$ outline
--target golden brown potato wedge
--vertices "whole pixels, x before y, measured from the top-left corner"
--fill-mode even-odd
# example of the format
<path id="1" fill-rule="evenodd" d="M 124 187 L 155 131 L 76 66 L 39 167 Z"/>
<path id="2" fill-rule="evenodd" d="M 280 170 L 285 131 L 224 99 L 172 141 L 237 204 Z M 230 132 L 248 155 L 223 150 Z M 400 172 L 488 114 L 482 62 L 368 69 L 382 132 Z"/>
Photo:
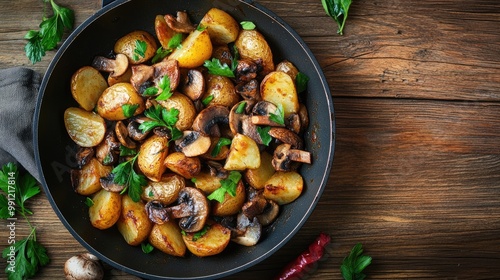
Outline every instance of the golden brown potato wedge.
<path id="1" fill-rule="evenodd" d="M 294 113 L 298 113 L 299 109 L 299 101 L 294 81 L 292 79 L 287 73 L 279 71 L 274 71 L 265 76 L 261 83 L 260 90 L 261 96 L 264 101 L 270 102 L 276 105 L 282 105 L 283 107 L 285 118 Z"/>
<path id="2" fill-rule="evenodd" d="M 240 96 L 236 93 L 234 85 L 230 78 L 224 76 L 214 75 L 209 75 L 207 79 L 207 85 L 205 94 L 201 98 L 202 101 L 207 100 L 208 97 L 211 100 L 205 106 L 210 106 L 221 105 L 226 107 L 231 108 L 240 101 Z"/>
<path id="3" fill-rule="evenodd" d="M 87 196 L 93 194 L 102 189 L 100 181 L 100 178 L 108 175 L 111 173 L 112 167 L 103 165 L 96 158 L 92 158 L 90 161 L 79 170 L 75 170 L 76 174 L 72 178 L 72 183 L 76 193 Z"/>
<path id="4" fill-rule="evenodd" d="M 211 8 L 204 16 L 200 21 L 200 25 L 207 28 L 209 34 L 212 41 L 217 44 L 226 44 L 231 43 L 235 41 L 239 33 L 239 25 L 237 21 L 229 14 L 221 9 L 215 8 Z"/>
<path id="5" fill-rule="evenodd" d="M 168 138 L 154 134 L 150 137 L 146 139 L 144 143 L 140 146 L 139 153 L 137 160 L 137 163 L 141 171 L 146 177 L 152 181 L 157 182 L 161 179 L 163 174 L 166 169 L 164 162 L 169 152 L 168 145 Z"/>
<path id="6" fill-rule="evenodd" d="M 105 79 L 100 72 L 96 69 L 90 66 L 84 66 L 76 71 L 73 75 L 71 79 L 71 92 L 73 97 L 82 108 L 88 111 L 92 111 L 96 105 L 98 99 L 103 92 L 108 86 Z"/>
<path id="7" fill-rule="evenodd" d="M 110 120 L 123 120 L 135 115 L 140 115 L 145 109 L 145 105 L 143 99 L 130 83 L 117 83 L 107 88 L 100 97 L 97 104 L 97 113 L 104 118 Z M 137 107 L 133 111 L 132 115 L 127 115 L 127 106 L 132 106 Z"/>
<path id="8" fill-rule="evenodd" d="M 276 66 L 276 71 L 280 71 L 286 73 L 291 77 L 294 82 L 296 78 L 296 77 L 299 72 L 299 71 L 293 63 L 287 60 L 284 60 L 277 64 Z"/>
<path id="9" fill-rule="evenodd" d="M 93 205 L 89 207 L 89 215 L 91 224 L 95 227 L 99 229 L 106 229 L 112 227 L 116 223 L 120 216 L 121 210 L 121 203 L 122 199 L 120 194 L 115 192 L 110 192 L 103 189 L 98 192 L 92 197 Z"/>
<path id="10" fill-rule="evenodd" d="M 124 54 L 128 57 L 130 64 L 138 64 L 146 62 L 154 56 L 158 47 L 154 36 L 147 32 L 142 30 L 137 30 L 129 33 L 125 35 L 116 41 L 114 47 L 114 52 Z"/>
<path id="11" fill-rule="evenodd" d="M 231 231 L 220 224 L 216 223 L 209 224 L 207 223 L 208 228 L 205 234 L 196 233 L 188 233 L 182 236 L 188 250 L 195 255 L 200 257 L 204 257 L 213 255 L 217 254 L 221 252 L 226 248 L 229 243 L 231 236 Z"/>
<path id="12" fill-rule="evenodd" d="M 277 172 L 267 181 L 265 185 L 263 194 L 266 199 L 272 200 L 281 205 L 287 204 L 294 201 L 296 199 L 301 195 L 303 188 L 303 180 L 302 176 L 298 173 L 294 171 L 290 171 L 288 172 Z"/>
<path id="13" fill-rule="evenodd" d="M 155 18 L 155 32 L 159 42 L 164 49 L 169 49 L 168 46 L 170 40 L 176 33 L 175 31 L 170 28 L 165 20 L 165 17 L 162 15 L 157 15 Z"/>
<path id="14" fill-rule="evenodd" d="M 204 192 L 204 194 L 208 195 L 217 189 L 221 186 L 220 179 L 216 177 L 211 175 L 210 173 L 202 171 L 194 177 L 192 181 L 193 181 L 196 187 Z"/>
<path id="15" fill-rule="evenodd" d="M 149 236 L 149 242 L 152 246 L 165 253 L 170 255 L 177 256 L 184 256 L 186 252 L 186 246 L 183 240 L 182 234 L 180 229 L 176 222 L 171 220 L 166 222 L 162 224 L 154 224 L 151 232 Z"/>
<path id="16" fill-rule="evenodd" d="M 264 73 L 268 73 L 274 71 L 275 65 L 274 67 L 273 55 L 271 49 L 263 35 L 255 29 L 253 30 L 241 30 L 235 42 L 237 48 L 241 58 L 247 58 L 254 61 L 262 60 L 263 69 Z"/>
<path id="17" fill-rule="evenodd" d="M 181 44 L 183 48 L 177 48 L 170 54 L 169 59 L 176 59 L 179 63 L 179 67 L 184 68 L 195 68 L 204 64 L 205 60 L 210 59 L 212 52 L 212 45 L 208 31 L 206 29 L 202 31 L 196 30 L 192 32 L 185 38 Z"/>
<path id="18" fill-rule="evenodd" d="M 212 208 L 212 214 L 218 216 L 228 216 L 237 214 L 241 209 L 245 202 L 246 196 L 245 187 L 242 180 L 240 180 L 236 188 L 236 194 L 237 195 L 233 196 L 226 192 L 225 194 L 224 201 L 221 203 L 217 201 L 214 202 Z"/>
<path id="19" fill-rule="evenodd" d="M 80 108 L 70 107 L 65 110 L 64 115 L 64 124 L 70 138 L 77 144 L 82 147 L 93 147 L 99 144 L 104 138 L 106 131 L 106 127 L 104 119 L 99 115 Z"/>
<path id="20" fill-rule="evenodd" d="M 141 194 L 141 198 L 146 201 L 156 200 L 160 202 L 165 205 L 168 205 L 173 203 L 177 200 L 180 190 L 185 187 L 186 183 L 184 178 L 179 175 L 171 173 L 163 175 L 160 181 L 156 182 L 149 181 L 147 186 L 143 189 L 143 193 Z"/>
<path id="21" fill-rule="evenodd" d="M 247 169 L 244 174 L 245 181 L 251 186 L 256 189 L 260 189 L 264 188 L 266 181 L 276 172 L 272 164 L 272 159 L 273 159 L 272 155 L 264 151 L 260 154 L 261 159 L 261 163 L 259 167 L 255 169 Z"/>
<path id="22" fill-rule="evenodd" d="M 179 110 L 178 119 L 176 124 L 176 128 L 182 131 L 190 129 L 195 118 L 197 114 L 196 109 L 191 99 L 185 95 L 178 92 L 174 92 L 171 97 L 165 100 L 158 100 L 157 102 L 164 107 L 169 110 L 173 108 Z"/>
<path id="23" fill-rule="evenodd" d="M 224 169 L 229 170 L 241 170 L 258 168 L 260 165 L 260 152 L 258 147 L 255 141 L 249 137 L 245 135 L 241 134 L 236 134 L 232 140 L 229 154 L 224 165 Z"/>
<path id="24" fill-rule="evenodd" d="M 119 231 L 122 235 L 127 243 L 134 246 L 141 244 L 145 240 L 147 239 L 150 233 L 153 226 L 152 222 L 149 218 L 147 213 L 145 209 L 145 204 L 141 201 L 135 202 L 126 194 L 122 196 L 122 209 L 120 217 L 117 222 L 117 227 Z"/>
<path id="25" fill-rule="evenodd" d="M 180 175 L 187 179 L 191 179 L 199 173 L 201 169 L 201 160 L 197 157 L 187 157 L 184 153 L 180 152 L 174 152 L 169 154 L 165 160 L 165 164 L 167 168 L 171 170 L 171 171 Z"/>

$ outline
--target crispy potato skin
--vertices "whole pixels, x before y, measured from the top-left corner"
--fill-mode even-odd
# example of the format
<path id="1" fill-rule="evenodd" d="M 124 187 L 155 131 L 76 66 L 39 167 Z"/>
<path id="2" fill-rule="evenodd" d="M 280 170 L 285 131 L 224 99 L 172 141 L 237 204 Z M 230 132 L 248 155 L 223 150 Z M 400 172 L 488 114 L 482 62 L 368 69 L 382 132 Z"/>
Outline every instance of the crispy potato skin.
<path id="1" fill-rule="evenodd" d="M 236 188 L 236 194 L 234 197 L 227 193 L 225 194 L 224 201 L 221 203 L 217 201 L 213 204 L 212 210 L 212 214 L 218 216 L 228 216 L 237 214 L 241 209 L 245 201 L 246 197 L 245 187 L 242 181 L 240 180 Z"/>
<path id="2" fill-rule="evenodd" d="M 75 192 L 81 195 L 88 196 L 93 194 L 97 192 L 102 189 L 100 182 L 100 178 L 106 176 L 111 173 L 113 167 L 102 165 L 96 158 L 92 158 L 89 163 L 83 166 L 82 170 L 78 170 L 79 174 L 78 178 L 78 182 L 76 182 Z"/>
<path id="3" fill-rule="evenodd" d="M 169 152 L 168 145 L 168 139 L 165 137 L 157 135 L 152 135 L 151 137 L 147 138 L 145 142 L 141 145 L 139 151 L 139 155 L 137 159 L 137 163 L 141 171 L 146 177 L 152 181 L 157 182 L 162 178 L 162 176 L 166 169 L 164 162 Z"/>
<path id="4" fill-rule="evenodd" d="M 77 144 L 82 147 L 93 147 L 98 145 L 104 138 L 106 131 L 106 127 L 104 119 L 97 114 L 75 107 L 70 107 L 65 110 L 64 115 L 64 121 L 65 127 L 70 138 Z"/>
<path id="5" fill-rule="evenodd" d="M 272 164 L 272 155 L 264 151 L 260 154 L 261 159 L 261 163 L 259 167 L 254 169 L 247 169 L 243 175 L 247 183 L 254 188 L 258 190 L 263 189 L 267 180 L 276 172 Z"/>
<path id="6" fill-rule="evenodd" d="M 196 30 L 190 33 L 186 39 L 182 43 L 182 48 L 177 48 L 170 54 L 169 59 L 176 59 L 179 63 L 179 67 L 184 68 L 195 68 L 203 65 L 204 61 L 210 58 L 212 53 L 213 48 L 208 31 L 206 29 L 202 31 Z"/>
<path id="7" fill-rule="evenodd" d="M 108 120 L 115 120 L 115 121 L 128 119 L 124 112 L 124 106 L 127 105 L 138 106 L 133 115 L 141 114 L 145 110 L 145 106 L 143 98 L 139 95 L 133 86 L 129 83 L 117 83 L 107 88 L 102 94 L 98 100 L 97 105 L 97 111 L 99 115 Z"/>
<path id="8" fill-rule="evenodd" d="M 117 40 L 114 46 L 114 53 L 120 53 L 125 54 L 128 58 L 130 64 L 138 64 L 143 63 L 151 59 L 155 54 L 158 47 L 154 36 L 147 32 L 142 30 L 137 30 L 129 33 Z M 146 42 L 146 48 L 143 56 L 137 53 L 137 42 Z"/>
<path id="9" fill-rule="evenodd" d="M 261 96 L 263 100 L 268 101 L 276 105 L 282 104 L 283 108 L 285 117 L 287 117 L 294 113 L 298 113 L 300 105 L 294 81 L 287 73 L 280 71 L 273 71 L 264 77 L 261 83 L 260 90 Z"/>
<path id="10" fill-rule="evenodd" d="M 186 251 L 186 246 L 183 239 L 179 226 L 173 221 L 168 221 L 162 224 L 154 224 L 154 225 L 148 238 L 150 244 L 159 250 L 165 253 L 173 256 L 177 256 L 181 257 L 185 255 Z"/>
<path id="11" fill-rule="evenodd" d="M 201 169 L 201 160 L 197 157 L 188 157 L 181 152 L 175 152 L 169 154 L 165 160 L 165 164 L 167 168 L 176 173 L 182 176 L 187 179 L 191 179 L 199 173 Z"/>
<path id="12" fill-rule="evenodd" d="M 231 235 L 231 231 L 223 226 L 217 223 L 212 223 L 207 231 L 204 235 L 197 239 L 193 239 L 195 233 L 188 233 L 182 236 L 188 250 L 195 255 L 201 257 L 205 257 L 215 255 L 221 252 L 226 248 L 229 243 Z"/>
<path id="13" fill-rule="evenodd" d="M 172 204 L 177 200 L 180 190 L 186 186 L 185 180 L 182 176 L 171 173 L 167 173 L 169 174 L 164 174 L 159 182 L 150 181 L 143 191 L 141 195 L 142 199 L 146 201 L 156 200 L 166 205 Z"/>
<path id="14" fill-rule="evenodd" d="M 272 200 L 281 205 L 287 204 L 292 202 L 299 197 L 303 190 L 303 180 L 302 176 L 298 173 L 294 171 L 287 172 L 277 172 L 267 181 L 265 185 L 263 194 L 265 198 Z"/>
<path id="15" fill-rule="evenodd" d="M 93 205 L 89 209 L 89 215 L 91 224 L 95 227 L 99 229 L 106 229 L 111 227 L 117 222 L 120 217 L 121 209 L 121 205 L 122 199 L 120 193 L 110 192 L 102 189 L 93 196 Z"/>
<path id="16" fill-rule="evenodd" d="M 211 8 L 203 17 L 200 22 L 201 25 L 206 27 L 210 36 L 211 40 L 216 44 L 226 44 L 231 43 L 235 41 L 239 33 L 240 28 L 238 23 L 231 15 L 224 11 L 220 9 L 216 8 Z"/>
<path id="17" fill-rule="evenodd" d="M 255 141 L 249 137 L 245 135 L 241 134 L 236 134 L 232 141 L 230 151 L 225 163 L 223 167 L 227 170 L 244 170 L 248 168 L 258 168 L 260 165 L 260 154 L 259 149 Z"/>
<path id="18" fill-rule="evenodd" d="M 230 108 L 240 101 L 240 96 L 236 93 L 234 85 L 230 78 L 223 76 L 213 75 L 209 75 L 207 79 L 207 88 L 205 94 L 202 96 L 201 101 L 210 96 L 212 99 L 208 105 L 209 106 L 221 105 Z"/>
<path id="19" fill-rule="evenodd" d="M 263 69 L 264 73 L 268 73 L 274 71 L 275 67 L 273 59 L 273 55 L 271 49 L 266 40 L 262 34 L 256 30 L 241 30 L 235 42 L 235 44 L 239 52 L 241 58 L 247 58 L 254 61 L 259 61 L 257 60 L 262 59 Z"/>
<path id="20" fill-rule="evenodd" d="M 135 246 L 140 245 L 143 241 L 147 239 L 153 226 L 153 224 L 149 218 L 146 212 L 145 208 L 145 204 L 141 201 L 135 202 L 127 195 L 122 195 L 122 209 L 120 217 L 117 222 L 117 228 L 124 238 L 126 242 L 130 245 Z"/>
<path id="21" fill-rule="evenodd" d="M 71 92 L 73 97 L 82 108 L 88 111 L 92 111 L 96 105 L 98 99 L 102 93 L 108 86 L 107 82 L 100 72 L 96 69 L 90 66 L 84 66 L 79 69 L 72 75 L 70 87 L 71 87 Z"/>

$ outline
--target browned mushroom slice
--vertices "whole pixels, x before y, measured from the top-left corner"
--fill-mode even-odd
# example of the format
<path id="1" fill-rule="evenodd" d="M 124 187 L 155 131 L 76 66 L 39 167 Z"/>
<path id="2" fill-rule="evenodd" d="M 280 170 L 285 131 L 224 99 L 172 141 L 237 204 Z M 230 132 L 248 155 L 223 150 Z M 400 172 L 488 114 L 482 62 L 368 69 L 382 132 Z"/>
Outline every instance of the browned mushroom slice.
<path id="1" fill-rule="evenodd" d="M 272 200 L 267 200 L 267 203 L 264 209 L 261 214 L 257 215 L 257 218 L 262 226 L 266 226 L 270 224 L 275 221 L 279 214 L 279 206 L 277 203 Z"/>
<path id="2" fill-rule="evenodd" d="M 195 130 L 207 135 L 218 137 L 220 133 L 218 126 L 221 125 L 227 125 L 229 121 L 229 110 L 227 107 L 220 105 L 213 105 L 215 106 L 210 106 L 200 111 L 193 122 L 192 128 Z"/>
<path id="3" fill-rule="evenodd" d="M 270 118 L 272 114 L 277 114 L 278 110 L 278 107 L 272 103 L 267 101 L 259 101 L 253 106 L 251 119 L 252 123 L 256 125 L 279 126 L 284 126 L 284 124 L 278 123 L 274 121 Z"/>
<path id="4" fill-rule="evenodd" d="M 130 82 L 134 88 L 135 88 L 138 93 L 143 94 L 147 87 L 153 86 L 153 82 L 151 80 L 154 76 L 155 71 L 153 66 L 152 66 L 141 64 L 138 65 L 134 65 L 131 67 L 132 73 L 132 75 L 130 79 Z"/>
<path id="5" fill-rule="evenodd" d="M 235 73 L 237 82 L 248 82 L 256 78 L 257 76 L 258 69 L 258 65 L 256 63 L 249 59 L 241 59 L 239 60 L 238 60 Z"/>
<path id="6" fill-rule="evenodd" d="M 94 147 L 79 147 L 79 148 L 75 156 L 76 161 L 79 168 L 80 169 L 90 161 L 94 156 L 95 152 L 93 148 Z"/>
<path id="7" fill-rule="evenodd" d="M 235 243 L 246 246 L 252 246 L 257 244 L 262 234 L 262 227 L 257 218 L 250 219 L 246 216 L 241 213 L 237 215 L 236 230 L 236 236 L 233 235 L 231 239 Z M 234 230 L 233 233 L 234 235 Z"/>
<path id="8" fill-rule="evenodd" d="M 114 182 L 115 174 L 113 173 L 111 173 L 104 177 L 101 177 L 100 179 L 100 183 L 103 189 L 104 189 L 111 192 L 119 192 L 123 191 L 125 187 L 124 185 L 117 184 Z"/>
<path id="9" fill-rule="evenodd" d="M 301 133 L 302 129 L 302 126 L 299 114 L 297 113 L 291 113 L 285 121 L 285 126 L 293 132 L 297 134 Z"/>
<path id="10" fill-rule="evenodd" d="M 238 94 L 246 100 L 260 101 L 262 99 L 260 95 L 259 88 L 260 90 L 259 82 L 255 79 L 253 79 L 247 82 L 241 83 L 240 83 L 235 86 L 235 90 L 237 94 Z"/>
<path id="11" fill-rule="evenodd" d="M 194 69 L 190 69 L 187 73 L 183 82 L 182 88 L 182 92 L 187 96 L 193 101 L 195 101 L 199 100 L 204 93 L 205 91 L 205 80 L 201 71 Z"/>
<path id="12" fill-rule="evenodd" d="M 149 120 L 149 118 L 145 117 L 139 117 L 131 119 L 127 126 L 128 134 L 130 138 L 136 141 L 141 141 L 145 140 L 149 133 L 149 131 L 144 133 L 140 128 L 139 130 L 140 125 L 145 121 Z"/>
<path id="13" fill-rule="evenodd" d="M 184 131 L 183 136 L 179 139 L 175 140 L 175 145 L 176 150 L 182 152 L 188 157 L 193 157 L 201 155 L 208 151 L 210 147 L 211 143 L 210 137 L 203 135 L 197 131 Z"/>
<path id="14" fill-rule="evenodd" d="M 303 140 L 295 133 L 288 129 L 280 127 L 273 127 L 269 130 L 268 134 L 274 138 L 277 139 L 283 143 L 285 143 L 290 144 L 292 149 L 302 149 L 303 145 Z"/>
<path id="15" fill-rule="evenodd" d="M 222 164 L 216 161 L 207 161 L 206 164 L 207 167 L 211 176 L 216 177 L 220 179 L 226 179 L 229 175 L 229 171 L 225 169 L 224 169 Z"/>
<path id="16" fill-rule="evenodd" d="M 234 135 L 238 134 L 242 134 L 248 136 L 258 144 L 264 144 L 257 129 L 257 126 L 252 123 L 250 115 L 251 109 L 253 106 L 253 101 L 247 100 L 249 101 L 241 101 L 232 107 L 229 116 L 229 126 L 231 131 Z"/>
<path id="17" fill-rule="evenodd" d="M 164 76 L 168 76 L 170 83 L 170 90 L 173 91 L 176 89 L 179 84 L 180 80 L 180 71 L 178 61 L 173 59 L 167 59 L 153 65 L 154 70 L 153 81 L 158 88 Z"/>
<path id="18" fill-rule="evenodd" d="M 119 152 L 120 142 L 117 141 L 115 134 L 113 130 L 108 130 L 103 141 L 96 147 L 95 154 L 96 158 L 104 165 L 112 165 L 117 162 L 119 156 Z"/>
<path id="19" fill-rule="evenodd" d="M 179 219 L 179 227 L 186 232 L 195 232 L 201 230 L 204 226 L 209 214 L 209 204 L 204 194 L 199 189 L 191 187 L 186 187 L 181 189 L 177 200 L 177 205 L 169 207 L 165 207 L 160 203 L 156 201 L 151 201 L 146 204 L 146 210 L 150 219 L 154 222 L 160 224 L 172 219 Z"/>
<path id="20" fill-rule="evenodd" d="M 280 145 L 275 149 L 272 164 L 276 171 L 288 171 L 292 170 L 292 165 L 291 167 L 292 162 L 311 163 L 311 156 L 309 152 L 296 149 L 291 149 L 291 145 L 286 143 Z"/>
<path id="21" fill-rule="evenodd" d="M 186 12 L 182 11 L 178 11 L 177 13 L 177 17 L 175 18 L 171 15 L 169 14 L 165 15 L 165 20 L 167 24 L 170 28 L 176 32 L 185 33 L 189 33 L 195 30 L 197 28 L 190 21 L 188 16 Z"/>
<path id="22" fill-rule="evenodd" d="M 309 125 L 309 120 L 307 107 L 304 104 L 300 103 L 299 107 L 299 111 L 298 113 L 300 118 L 301 126 L 301 132 L 303 132 Z"/>
<path id="23" fill-rule="evenodd" d="M 116 138 L 117 136 L 119 142 L 124 146 L 131 149 L 135 149 L 137 145 L 136 144 L 136 143 L 129 138 L 127 126 L 121 121 L 118 121 L 115 126 L 115 130 Z"/>
<path id="24" fill-rule="evenodd" d="M 128 70 L 129 62 L 127 56 L 123 54 L 117 54 L 114 60 L 106 57 L 100 56 L 95 57 L 92 63 L 92 67 L 96 68 L 97 70 L 106 72 L 110 73 L 110 76 L 114 77 L 118 77 L 124 74 Z"/>

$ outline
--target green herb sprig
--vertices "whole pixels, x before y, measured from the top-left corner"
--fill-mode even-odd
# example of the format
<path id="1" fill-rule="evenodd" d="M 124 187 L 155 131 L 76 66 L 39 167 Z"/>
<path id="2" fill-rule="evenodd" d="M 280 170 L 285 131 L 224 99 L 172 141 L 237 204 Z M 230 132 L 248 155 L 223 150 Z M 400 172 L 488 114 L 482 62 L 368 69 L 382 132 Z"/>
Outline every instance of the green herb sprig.
<path id="1" fill-rule="evenodd" d="M 210 194 L 207 198 L 210 200 L 215 200 L 221 203 L 224 201 L 225 194 L 228 193 L 232 196 L 234 197 L 236 194 L 236 190 L 238 183 L 240 180 L 242 176 L 240 172 L 236 171 L 231 171 L 228 177 L 227 178 L 220 181 L 221 185 L 220 187 Z"/>
<path id="2" fill-rule="evenodd" d="M 178 121 L 179 110 L 173 108 L 168 110 L 160 105 L 156 105 L 151 107 L 144 111 L 145 116 L 151 119 L 142 123 L 138 128 L 144 133 L 151 130 L 156 127 L 167 127 L 171 133 L 171 137 L 170 141 L 177 140 L 182 136 L 182 132 L 175 127 L 176 122 Z"/>
<path id="3" fill-rule="evenodd" d="M 367 267 L 367 266 L 371 264 L 372 258 L 363 254 L 362 244 L 358 243 L 352 249 L 350 253 L 343 261 L 340 269 L 342 275 L 345 280 L 362 280 L 367 276 L 361 272 Z"/>
<path id="4" fill-rule="evenodd" d="M 145 54 L 148 46 L 146 42 L 141 40 L 136 40 L 136 44 L 134 49 L 132 58 L 136 61 L 139 61 L 140 59 L 145 57 Z"/>
<path id="5" fill-rule="evenodd" d="M 117 165 L 111 172 L 114 174 L 114 183 L 121 185 L 125 187 L 120 194 L 122 194 L 128 191 L 128 194 L 133 201 L 137 202 L 141 199 L 142 187 L 147 185 L 147 181 L 145 176 L 136 173 L 134 169 L 134 165 L 140 153 L 138 153 L 130 159 Z"/>
<path id="6" fill-rule="evenodd" d="M 282 104 L 278 104 L 277 107 L 277 109 L 275 113 L 270 113 L 269 119 L 274 122 L 278 124 L 284 125 L 285 124 L 284 115 L 284 109 Z"/>
<path id="7" fill-rule="evenodd" d="M 338 25 L 338 34 L 343 35 L 343 31 L 346 21 L 348 17 L 348 13 L 352 0 L 322 0 L 322 4 L 326 14 L 333 18 Z"/>
<path id="8" fill-rule="evenodd" d="M 44 3 L 50 3 L 52 9 L 53 15 L 49 17 L 44 17 L 39 26 L 39 31 L 31 30 L 26 33 L 24 37 L 28 41 L 24 48 L 26 55 L 33 64 L 39 62 L 46 53 L 46 51 L 53 50 L 62 39 L 65 30 L 72 30 L 74 23 L 74 14 L 73 10 L 58 5 L 52 0 L 43 0 Z"/>
<path id="9" fill-rule="evenodd" d="M 11 224 L 16 222 L 15 214 L 18 213 L 26 220 L 30 229 L 30 233 L 26 238 L 19 240 L 9 238 L 8 241 L 9 246 L 2 251 L 2 256 L 7 262 L 7 266 L 5 270 L 9 280 L 27 279 L 33 277 L 38 271 L 42 267 L 48 264 L 50 260 L 45 247 L 36 240 L 36 228 L 30 222 L 27 216 L 33 214 L 26 206 L 26 202 L 41 192 L 34 177 L 29 174 L 20 176 L 16 164 L 12 163 L 6 163 L 0 171 L 0 218 L 8 220 Z M 11 258 L 16 261 L 10 262 Z"/>

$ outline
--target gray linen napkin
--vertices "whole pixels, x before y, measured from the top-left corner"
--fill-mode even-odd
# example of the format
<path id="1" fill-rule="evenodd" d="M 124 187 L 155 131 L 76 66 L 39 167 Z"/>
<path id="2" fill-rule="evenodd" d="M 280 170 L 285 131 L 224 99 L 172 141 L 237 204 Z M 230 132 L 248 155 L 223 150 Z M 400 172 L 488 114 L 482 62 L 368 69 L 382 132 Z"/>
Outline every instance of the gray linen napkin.
<path id="1" fill-rule="evenodd" d="M 40 182 L 40 176 L 34 158 L 32 125 L 36 101 L 41 80 L 41 75 L 31 69 L 20 67 L 14 67 L 16 68 L 0 69 L 0 167 L 9 162 L 17 162 L 19 168 L 23 168 Z"/>

